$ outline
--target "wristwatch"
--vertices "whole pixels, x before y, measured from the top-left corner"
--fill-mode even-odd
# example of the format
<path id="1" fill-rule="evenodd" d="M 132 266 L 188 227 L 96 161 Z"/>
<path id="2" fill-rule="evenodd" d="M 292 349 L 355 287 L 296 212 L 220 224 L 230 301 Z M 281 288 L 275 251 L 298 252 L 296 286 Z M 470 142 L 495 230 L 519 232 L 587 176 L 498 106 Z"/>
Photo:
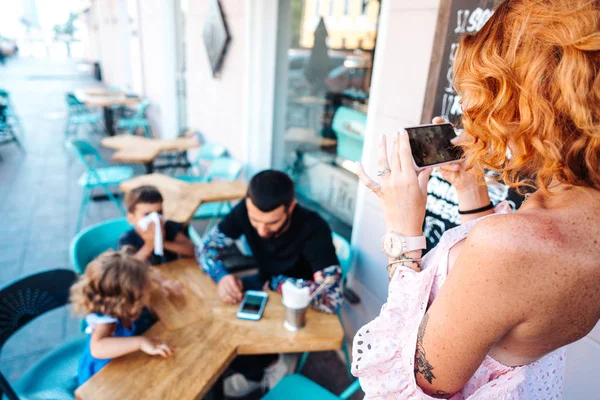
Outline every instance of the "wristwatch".
<path id="1" fill-rule="evenodd" d="M 392 258 L 397 258 L 408 252 L 425 249 L 426 247 L 426 240 L 424 236 L 415 236 L 417 237 L 404 236 L 396 232 L 390 231 L 383 236 L 381 242 L 382 251 Z"/>

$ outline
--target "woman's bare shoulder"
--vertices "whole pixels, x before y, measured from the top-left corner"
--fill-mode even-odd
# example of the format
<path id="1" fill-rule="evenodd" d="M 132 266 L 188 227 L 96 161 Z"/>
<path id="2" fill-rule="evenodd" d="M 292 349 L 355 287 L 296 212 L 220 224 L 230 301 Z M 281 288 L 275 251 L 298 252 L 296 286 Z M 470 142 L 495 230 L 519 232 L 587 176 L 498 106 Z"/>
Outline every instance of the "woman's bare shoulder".
<path id="1" fill-rule="evenodd" d="M 512 213 L 510 214 L 496 215 L 483 219 L 476 224 L 468 236 L 468 240 L 471 244 L 497 250 L 507 254 L 518 253 L 524 249 L 532 250 L 532 245 L 536 248 L 560 241 L 561 235 L 552 219 L 540 214 L 530 213 Z"/>

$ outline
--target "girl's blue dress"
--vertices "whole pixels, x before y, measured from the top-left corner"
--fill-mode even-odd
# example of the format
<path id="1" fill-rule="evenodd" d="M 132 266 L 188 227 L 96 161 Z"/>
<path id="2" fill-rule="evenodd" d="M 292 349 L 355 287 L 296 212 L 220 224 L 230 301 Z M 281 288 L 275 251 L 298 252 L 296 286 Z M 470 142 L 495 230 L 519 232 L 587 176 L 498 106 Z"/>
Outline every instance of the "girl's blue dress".
<path id="1" fill-rule="evenodd" d="M 78 385 L 80 386 L 111 361 L 111 359 L 100 359 L 94 358 L 91 354 L 90 346 L 91 334 L 96 325 L 105 324 L 111 324 L 116 323 L 116 330 L 112 337 L 128 337 L 135 336 L 135 322 L 129 330 L 116 318 L 99 314 L 88 314 L 85 319 L 87 324 L 86 333 L 89 334 L 84 352 L 80 361 L 78 368 Z"/>

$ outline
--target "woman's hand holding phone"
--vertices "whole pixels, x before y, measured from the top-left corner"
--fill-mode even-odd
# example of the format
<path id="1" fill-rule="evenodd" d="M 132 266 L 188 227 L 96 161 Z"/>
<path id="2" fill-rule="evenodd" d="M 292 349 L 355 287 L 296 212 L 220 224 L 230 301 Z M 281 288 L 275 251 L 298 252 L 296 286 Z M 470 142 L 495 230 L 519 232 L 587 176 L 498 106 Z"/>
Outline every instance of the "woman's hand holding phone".
<path id="1" fill-rule="evenodd" d="M 466 161 L 460 161 L 439 166 L 438 170 L 444 180 L 449 182 L 457 191 L 459 210 L 472 210 L 484 207 L 490 203 L 487 186 L 478 183 L 478 176 L 466 170 L 465 165 Z M 481 213 L 471 215 L 461 215 L 461 224 L 480 217 Z M 466 134 L 464 132 L 451 141 L 456 145 L 463 141 Z M 432 122 L 436 124 L 448 123 L 441 117 L 435 117 Z"/>
<path id="2" fill-rule="evenodd" d="M 362 183 L 379 197 L 388 231 L 392 231 L 407 236 L 421 236 L 427 198 L 427 185 L 432 168 L 426 168 L 418 174 L 415 170 L 407 131 L 403 131 L 399 134 L 395 133 L 392 139 L 391 153 L 389 157 L 386 138 L 382 137 L 379 143 L 377 167 L 380 179 L 379 183 L 371 179 L 365 172 L 361 163 L 357 163 L 357 175 Z"/>
<path id="3" fill-rule="evenodd" d="M 477 177 L 473 174 L 466 171 L 465 166 L 465 161 L 464 160 L 442 165 L 437 168 L 443 178 L 454 186 L 457 191 L 477 187 Z M 433 124 L 444 124 L 448 122 L 442 117 L 435 117 L 432 121 Z M 459 144 L 463 139 L 464 132 L 451 141 L 455 145 Z"/>

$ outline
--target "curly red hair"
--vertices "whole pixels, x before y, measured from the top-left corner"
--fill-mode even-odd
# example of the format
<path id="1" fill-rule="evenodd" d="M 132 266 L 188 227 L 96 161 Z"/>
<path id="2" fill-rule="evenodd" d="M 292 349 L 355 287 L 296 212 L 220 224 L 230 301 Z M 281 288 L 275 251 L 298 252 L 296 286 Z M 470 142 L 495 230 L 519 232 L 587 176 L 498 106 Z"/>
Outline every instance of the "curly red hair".
<path id="1" fill-rule="evenodd" d="M 89 313 L 97 313 L 111 316 L 120 320 L 128 328 L 140 315 L 144 306 L 145 297 L 150 287 L 149 267 L 144 263 L 128 255 L 125 250 L 121 252 L 109 250 L 100 255 L 87 266 L 85 272 L 71 288 L 70 295 L 70 300 L 73 306 L 74 314 L 85 315 Z"/>
<path id="2" fill-rule="evenodd" d="M 472 136 L 464 145 L 469 167 L 476 171 L 491 170 L 499 173 L 499 179 L 516 188 L 533 187 L 549 193 L 548 187 L 553 180 L 570 185 L 600 189 L 600 0 L 507 0 L 500 5 L 480 32 L 462 37 L 455 63 L 455 86 L 462 99 L 464 129 Z M 506 156 L 509 149 L 512 157 Z"/>

